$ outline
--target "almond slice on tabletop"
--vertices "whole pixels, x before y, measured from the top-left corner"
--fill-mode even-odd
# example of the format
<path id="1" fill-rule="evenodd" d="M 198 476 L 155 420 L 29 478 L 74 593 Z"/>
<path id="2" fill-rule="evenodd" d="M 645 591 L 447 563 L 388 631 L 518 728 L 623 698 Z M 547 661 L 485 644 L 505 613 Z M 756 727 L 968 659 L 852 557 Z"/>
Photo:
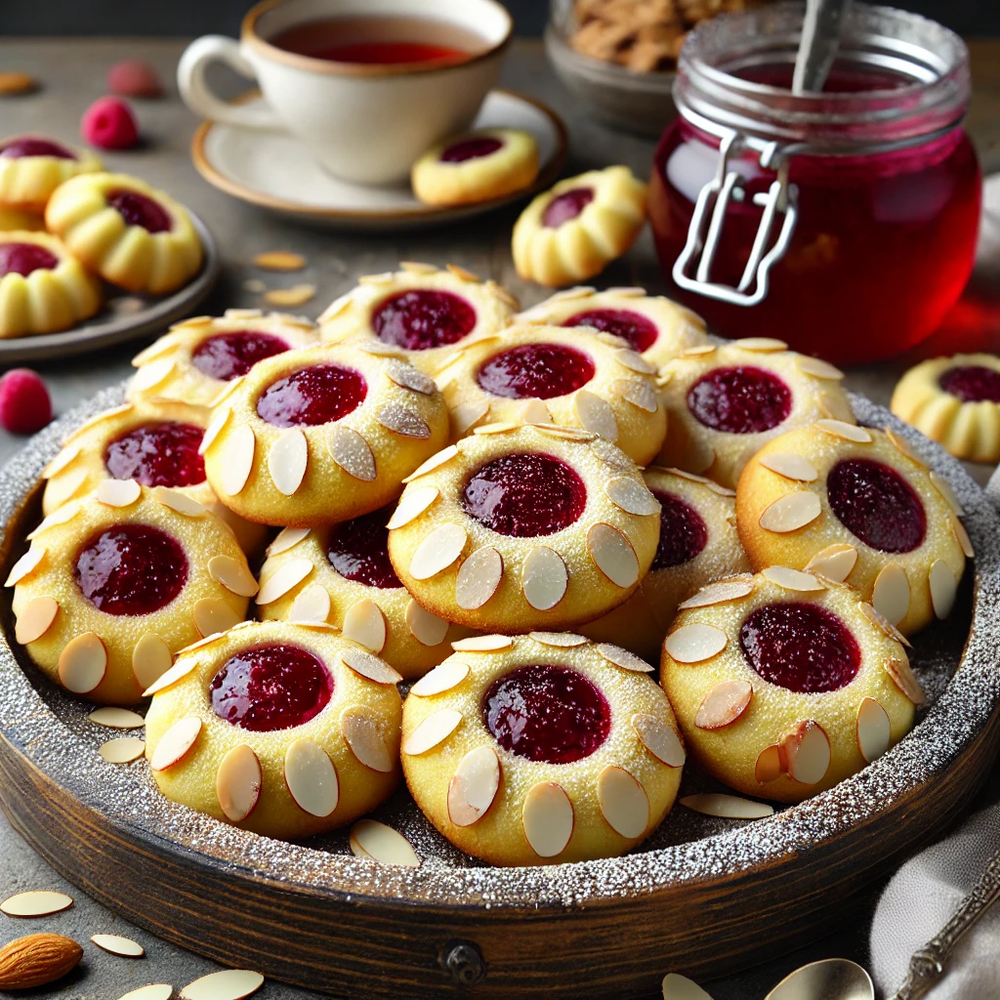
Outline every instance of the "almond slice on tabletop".
<path id="1" fill-rule="evenodd" d="M 181 1000 L 243 1000 L 254 993 L 263 985 L 264 977 L 258 973 L 246 970 L 224 970 L 200 978 L 184 987 L 180 993 Z"/>
<path id="2" fill-rule="evenodd" d="M 387 865 L 415 868 L 419 867 L 421 863 L 411 844 L 397 831 L 386 825 L 371 819 L 363 819 L 355 823 L 351 830 L 349 841 L 351 849 L 355 856 Z"/>
<path id="3" fill-rule="evenodd" d="M 67 909 L 73 905 L 73 898 L 63 893 L 52 891 L 37 890 L 19 893 L 6 898 L 0 904 L 0 912 L 12 917 L 35 917 L 51 915 Z"/>
<path id="4" fill-rule="evenodd" d="M 683 797 L 679 800 L 682 805 L 699 813 L 717 817 L 735 819 L 758 819 L 772 815 L 774 811 L 770 805 L 724 793 L 702 793 Z"/>

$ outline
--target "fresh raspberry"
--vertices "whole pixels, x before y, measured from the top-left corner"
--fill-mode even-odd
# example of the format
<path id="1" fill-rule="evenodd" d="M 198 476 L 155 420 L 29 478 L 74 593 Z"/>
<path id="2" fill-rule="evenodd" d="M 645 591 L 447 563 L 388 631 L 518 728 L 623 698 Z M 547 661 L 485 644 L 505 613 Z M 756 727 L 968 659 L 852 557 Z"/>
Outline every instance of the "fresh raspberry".
<path id="1" fill-rule="evenodd" d="M 118 97 L 102 97 L 93 103 L 84 114 L 81 124 L 81 133 L 87 143 L 98 148 L 107 149 L 129 149 L 138 143 L 138 127 L 133 113 L 128 105 Z"/>
<path id="2" fill-rule="evenodd" d="M 48 389 L 39 375 L 31 370 L 22 368 L 9 370 L 0 379 L 0 425 L 9 432 L 19 434 L 30 434 L 42 429 L 52 420 L 53 413 Z"/>
<path id="3" fill-rule="evenodd" d="M 140 59 L 128 59 L 115 64 L 109 69 L 107 77 L 107 87 L 110 93 L 126 97 L 155 98 L 163 96 L 164 90 L 156 70 L 146 62 Z"/>

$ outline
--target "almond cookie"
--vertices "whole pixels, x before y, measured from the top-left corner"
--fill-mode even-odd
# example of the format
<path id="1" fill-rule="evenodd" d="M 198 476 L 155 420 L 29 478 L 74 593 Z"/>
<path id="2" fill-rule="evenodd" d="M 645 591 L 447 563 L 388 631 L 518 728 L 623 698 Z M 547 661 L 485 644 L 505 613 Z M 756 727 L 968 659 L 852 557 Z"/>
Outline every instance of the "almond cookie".
<path id="1" fill-rule="evenodd" d="M 402 766 L 411 794 L 432 824 L 459 849 L 494 865 L 541 865 L 621 855 L 651 834 L 662 821 L 676 798 L 685 754 L 669 702 L 646 672 L 653 668 L 624 650 L 567 633 L 537 633 L 515 637 L 496 635 L 476 637 L 456 644 L 456 652 L 413 686 L 403 706 Z"/>
<path id="2" fill-rule="evenodd" d="M 86 149 L 76 150 L 43 136 L 25 135 L 0 140 L 0 206 L 32 213 L 43 213 L 51 195 L 62 183 L 76 175 L 99 171 L 103 168 L 97 157 Z"/>
<path id="3" fill-rule="evenodd" d="M 783 802 L 796 802 L 829 788 L 858 771 L 901 739 L 913 725 L 915 703 L 923 703 L 923 694 L 909 664 L 901 638 L 851 587 L 776 565 L 755 576 L 730 578 L 707 586 L 679 614 L 662 646 L 661 683 L 673 706 L 691 756 L 710 773 L 739 792 Z"/>
<path id="4" fill-rule="evenodd" d="M 711 344 L 690 348 L 662 368 L 663 396 L 668 412 L 667 438 L 656 462 L 706 476 L 733 489 L 745 463 L 763 444 L 787 430 L 826 417 L 855 422 L 846 393 L 839 384 L 844 374 L 826 362 L 787 350 L 785 342 L 763 338 L 748 338 L 717 346 Z"/>
<path id="5" fill-rule="evenodd" d="M 962 513 L 947 482 L 924 465 L 896 433 L 824 420 L 786 433 L 768 443 L 746 466 L 737 489 L 737 523 L 742 542 L 754 568 L 782 565 L 818 573 L 830 579 L 849 583 L 905 636 L 950 613 L 971 547 L 958 516 Z"/>
<path id="6" fill-rule="evenodd" d="M 497 335 L 479 337 L 460 348 L 453 361 L 435 377 L 451 413 L 453 440 L 466 434 L 476 425 L 493 422 L 550 424 L 585 429 L 616 445 L 641 466 L 646 464 L 658 453 L 666 431 L 666 414 L 659 397 L 652 369 L 617 336 L 585 330 L 523 324 L 511 327 Z"/>
<path id="7" fill-rule="evenodd" d="M 297 840 L 347 824 L 384 802 L 398 785 L 401 705 L 396 683 L 400 678 L 388 665 L 321 623 L 248 622 L 182 651 L 169 675 L 160 679 L 146 718 L 146 755 L 157 786 L 169 799 L 263 836 Z"/>

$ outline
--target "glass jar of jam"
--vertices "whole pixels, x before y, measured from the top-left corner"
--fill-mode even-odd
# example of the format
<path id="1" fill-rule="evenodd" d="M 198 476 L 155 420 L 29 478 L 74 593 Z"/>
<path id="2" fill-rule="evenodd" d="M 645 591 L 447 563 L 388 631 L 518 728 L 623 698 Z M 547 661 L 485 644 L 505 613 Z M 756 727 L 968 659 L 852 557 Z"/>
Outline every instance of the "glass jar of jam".
<path id="1" fill-rule="evenodd" d="M 781 4 L 707 22 L 691 35 L 682 52 L 674 94 L 679 116 L 659 140 L 650 186 L 650 215 L 661 267 L 678 298 L 703 315 L 717 334 L 730 337 L 763 336 L 782 338 L 798 350 L 844 364 L 872 361 L 897 354 L 929 336 L 959 297 L 972 269 L 980 215 L 981 175 L 975 152 L 962 126 L 970 95 L 968 52 L 960 37 L 932 21 L 898 10 L 855 3 L 845 23 L 839 53 L 822 92 L 793 94 L 790 86 L 803 18 L 802 4 Z"/>

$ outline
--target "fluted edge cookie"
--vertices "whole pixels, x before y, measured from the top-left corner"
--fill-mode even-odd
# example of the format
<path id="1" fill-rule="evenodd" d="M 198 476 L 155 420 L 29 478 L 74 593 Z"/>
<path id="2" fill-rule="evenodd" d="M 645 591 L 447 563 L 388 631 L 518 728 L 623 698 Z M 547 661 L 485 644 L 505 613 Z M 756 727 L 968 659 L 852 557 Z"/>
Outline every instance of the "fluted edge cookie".
<path id="1" fill-rule="evenodd" d="M 39 135 L 22 135 L 0 139 L 0 206 L 32 213 L 43 213 L 51 194 L 63 183 L 75 175 L 101 171 L 101 161 L 87 149 L 76 149 Z"/>

